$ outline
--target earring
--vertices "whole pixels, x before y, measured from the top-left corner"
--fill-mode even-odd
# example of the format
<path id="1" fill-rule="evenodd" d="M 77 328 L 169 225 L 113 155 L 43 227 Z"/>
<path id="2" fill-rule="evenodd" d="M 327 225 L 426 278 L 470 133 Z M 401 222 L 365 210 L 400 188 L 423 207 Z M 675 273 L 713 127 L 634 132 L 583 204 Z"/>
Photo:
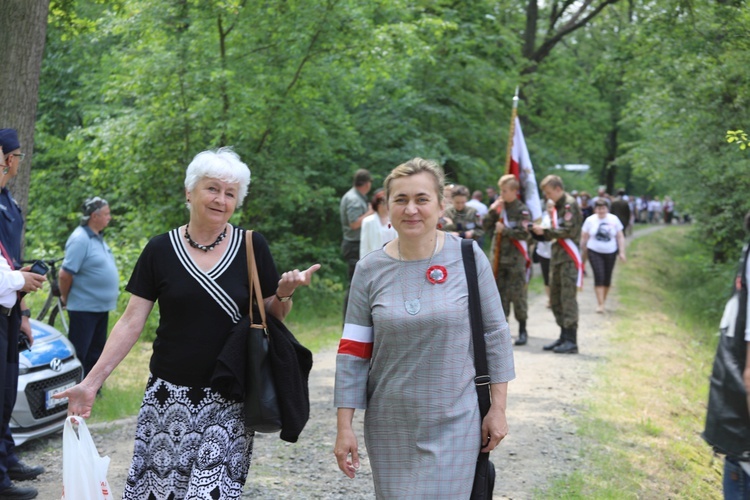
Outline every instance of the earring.
<path id="1" fill-rule="evenodd" d="M 440 223 L 437 224 L 437 229 L 442 229 L 443 227 L 444 226 Z"/>

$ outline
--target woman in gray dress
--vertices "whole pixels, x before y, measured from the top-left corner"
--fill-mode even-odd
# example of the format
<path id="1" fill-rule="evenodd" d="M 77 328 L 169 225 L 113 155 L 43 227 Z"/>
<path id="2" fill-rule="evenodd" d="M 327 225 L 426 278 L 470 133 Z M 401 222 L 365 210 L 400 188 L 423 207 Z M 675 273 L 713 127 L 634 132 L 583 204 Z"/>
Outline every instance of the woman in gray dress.
<path id="1" fill-rule="evenodd" d="M 509 431 L 505 415 L 507 382 L 515 377 L 510 334 L 490 265 L 480 248 L 474 243 L 493 405 L 482 422 L 474 382 L 475 371 L 468 306 L 468 293 L 459 238 L 436 229 L 443 207 L 443 172 L 435 163 L 417 158 L 395 168 L 384 182 L 390 218 L 399 237 L 360 260 L 354 273 L 344 329 L 337 357 L 334 404 L 338 409 L 337 437 L 334 451 L 340 470 L 353 479 L 359 466 L 358 442 L 351 425 L 355 409 L 365 409 L 365 439 L 378 498 L 469 498 L 478 454 L 494 449 Z"/>

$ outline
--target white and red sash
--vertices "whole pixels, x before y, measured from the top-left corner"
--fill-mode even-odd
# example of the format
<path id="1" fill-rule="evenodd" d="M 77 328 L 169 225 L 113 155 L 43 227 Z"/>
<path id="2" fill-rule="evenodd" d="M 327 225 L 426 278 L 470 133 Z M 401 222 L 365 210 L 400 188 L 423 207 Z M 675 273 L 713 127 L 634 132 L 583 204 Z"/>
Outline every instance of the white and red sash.
<path id="1" fill-rule="evenodd" d="M 532 262 L 528 254 L 528 245 L 526 241 L 520 241 L 513 238 L 509 238 L 511 242 L 519 251 L 525 259 L 525 272 L 526 282 L 528 283 L 530 279 L 531 275 L 531 266 Z M 503 210 L 502 213 L 503 222 L 506 227 L 510 227 L 509 221 L 508 219 L 506 210 Z"/>
<path id="2" fill-rule="evenodd" d="M 583 284 L 583 279 L 584 265 L 577 245 L 569 238 L 564 239 L 561 238 L 557 239 L 557 243 L 562 246 L 574 262 L 578 271 L 577 286 L 578 288 L 582 288 Z M 559 227 L 556 207 L 552 207 L 551 220 L 552 228 L 556 229 Z"/>

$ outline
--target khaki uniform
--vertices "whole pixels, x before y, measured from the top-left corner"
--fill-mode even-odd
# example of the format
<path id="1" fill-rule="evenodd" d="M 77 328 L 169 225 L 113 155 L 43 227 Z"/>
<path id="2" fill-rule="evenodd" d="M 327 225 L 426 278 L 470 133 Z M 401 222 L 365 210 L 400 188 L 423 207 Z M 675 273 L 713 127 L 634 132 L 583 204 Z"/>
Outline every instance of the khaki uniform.
<path id="1" fill-rule="evenodd" d="M 573 197 L 566 192 L 555 205 L 558 219 L 556 228 L 544 229 L 544 240 L 555 242 L 551 247 L 550 274 L 550 304 L 557 323 L 561 328 L 572 329 L 577 329 L 578 323 L 577 285 L 578 271 L 575 262 L 561 245 L 557 243 L 557 239 L 571 239 L 580 249 L 580 241 L 583 218 L 580 208 Z"/>
<path id="2" fill-rule="evenodd" d="M 528 245 L 532 240 L 531 234 L 524 228 L 530 221 L 530 213 L 527 207 L 518 199 L 510 203 L 506 203 L 505 207 L 508 223 L 504 228 L 501 235 L 500 258 L 496 281 L 505 315 L 509 317 L 512 303 L 516 320 L 523 322 L 527 321 L 528 313 L 526 270 L 526 261 L 520 250 L 515 246 L 511 240 L 526 241 Z M 491 210 L 484 218 L 484 228 L 487 233 L 492 235 L 492 250 L 490 255 L 494 257 L 494 249 L 496 242 L 494 227 L 500 216 L 495 210 Z"/>
<path id="3" fill-rule="evenodd" d="M 477 240 L 484 235 L 484 230 L 476 223 L 479 219 L 475 208 L 467 206 L 460 212 L 451 206 L 445 210 L 444 217 L 451 220 L 452 224 L 446 224 L 442 229 L 447 232 L 457 232 L 463 238 L 463 233 L 469 231 L 473 231 L 472 239 Z"/>

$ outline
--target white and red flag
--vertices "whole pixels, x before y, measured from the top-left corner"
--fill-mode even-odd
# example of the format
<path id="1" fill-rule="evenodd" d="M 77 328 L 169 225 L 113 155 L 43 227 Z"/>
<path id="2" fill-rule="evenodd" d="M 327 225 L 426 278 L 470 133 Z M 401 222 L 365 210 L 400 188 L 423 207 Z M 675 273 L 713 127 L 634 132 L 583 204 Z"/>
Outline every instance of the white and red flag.
<path id="1" fill-rule="evenodd" d="M 511 155 L 509 169 L 508 173 L 513 174 L 518 179 L 521 186 L 520 193 L 523 202 L 529 209 L 532 221 L 537 221 L 541 220 L 542 212 L 538 188 L 533 167 L 525 141 L 518 116 L 516 116 L 512 141 Z"/>

